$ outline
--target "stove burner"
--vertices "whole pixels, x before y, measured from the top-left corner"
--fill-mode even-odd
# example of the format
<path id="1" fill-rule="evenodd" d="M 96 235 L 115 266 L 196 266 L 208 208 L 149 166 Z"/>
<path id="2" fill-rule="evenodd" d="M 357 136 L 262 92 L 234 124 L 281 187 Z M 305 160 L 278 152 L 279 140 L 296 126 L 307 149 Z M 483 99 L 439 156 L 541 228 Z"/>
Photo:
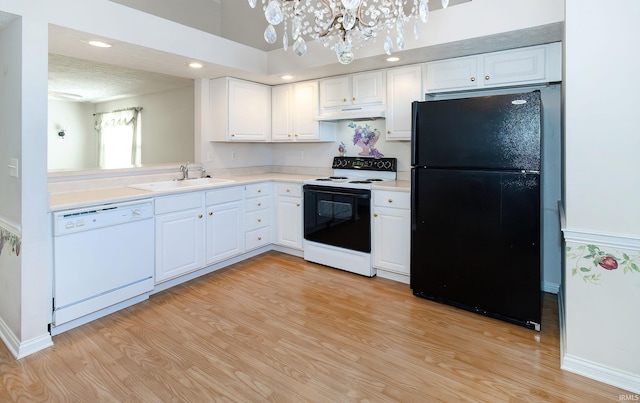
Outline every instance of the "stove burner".
<path id="1" fill-rule="evenodd" d="M 332 181 L 332 179 L 330 178 L 319 178 L 315 179 L 315 181 Z"/>
<path id="2" fill-rule="evenodd" d="M 329 180 L 344 180 L 348 179 L 348 177 L 340 176 L 331 176 L 330 175 Z"/>
<path id="3" fill-rule="evenodd" d="M 372 182 L 369 180 L 352 180 L 354 181 L 350 181 L 349 183 L 360 184 L 368 184 Z"/>
<path id="4" fill-rule="evenodd" d="M 367 181 L 372 182 L 376 181 L 375 182 L 383 181 L 382 179 L 378 178 L 369 178 L 367 179 L 365 180 Z"/>

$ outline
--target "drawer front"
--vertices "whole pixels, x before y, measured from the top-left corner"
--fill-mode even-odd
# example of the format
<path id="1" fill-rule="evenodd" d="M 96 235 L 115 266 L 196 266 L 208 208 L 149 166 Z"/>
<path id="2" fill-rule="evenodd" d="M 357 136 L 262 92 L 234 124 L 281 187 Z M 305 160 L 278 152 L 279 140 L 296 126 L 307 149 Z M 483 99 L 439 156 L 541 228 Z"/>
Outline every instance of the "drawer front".
<path id="1" fill-rule="evenodd" d="M 243 187 L 233 187 L 229 188 L 214 190 L 206 192 L 206 206 L 228 203 L 233 201 L 237 201 L 242 200 L 243 196 Z"/>
<path id="2" fill-rule="evenodd" d="M 173 196 L 163 197 L 155 199 L 155 208 L 154 210 L 156 215 L 161 214 L 192 209 L 201 208 L 203 200 L 202 197 L 202 192 L 194 192 Z"/>
<path id="3" fill-rule="evenodd" d="M 384 207 L 393 207 L 397 208 L 410 209 L 410 192 L 379 191 L 377 190 L 373 192 L 374 194 L 374 205 Z"/>
<path id="4" fill-rule="evenodd" d="M 271 183 L 259 183 L 257 184 L 247 185 L 245 194 L 247 198 L 259 197 L 271 194 L 270 193 L 271 187 Z"/>
<path id="5" fill-rule="evenodd" d="M 247 250 L 255 249 L 264 246 L 268 245 L 271 241 L 270 232 L 270 227 L 260 228 L 246 233 L 245 245 Z"/>
<path id="6" fill-rule="evenodd" d="M 265 227 L 270 225 L 270 210 L 259 210 L 257 211 L 250 212 L 245 215 L 245 230 L 250 231 L 259 228 Z"/>
<path id="7" fill-rule="evenodd" d="M 287 196 L 302 197 L 302 186 L 297 184 L 289 183 L 276 183 L 276 192 L 278 195 Z"/>
<path id="8" fill-rule="evenodd" d="M 269 209 L 271 205 L 271 198 L 268 196 L 262 196 L 258 197 L 250 198 L 245 201 L 245 212 L 249 212 L 262 209 Z"/>

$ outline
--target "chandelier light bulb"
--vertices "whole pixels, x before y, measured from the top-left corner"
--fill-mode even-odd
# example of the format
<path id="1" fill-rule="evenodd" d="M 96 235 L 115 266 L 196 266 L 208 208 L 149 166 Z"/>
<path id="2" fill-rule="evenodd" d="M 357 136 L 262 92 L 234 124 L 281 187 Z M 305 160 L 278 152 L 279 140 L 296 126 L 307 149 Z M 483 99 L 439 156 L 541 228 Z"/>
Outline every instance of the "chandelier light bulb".
<path id="1" fill-rule="evenodd" d="M 265 40 L 272 45 L 277 39 L 276 27 L 284 22 L 283 27 L 277 30 L 282 33 L 282 44 L 286 52 L 292 43 L 293 53 L 301 57 L 307 50 L 306 40 L 314 40 L 335 52 L 340 63 L 347 64 L 354 60 L 354 51 L 365 46 L 377 37 L 378 31 L 385 30 L 387 34 L 383 42 L 383 50 L 390 56 L 395 48 L 401 51 L 405 48 L 405 27 L 410 20 L 414 19 L 413 34 L 417 40 L 419 35 L 419 23 L 426 23 L 429 16 L 428 0 L 261 0 L 262 8 L 268 25 L 264 33 Z M 258 0 L 247 0 L 251 8 L 256 8 Z M 444 9 L 448 6 L 450 0 L 441 0 Z"/>

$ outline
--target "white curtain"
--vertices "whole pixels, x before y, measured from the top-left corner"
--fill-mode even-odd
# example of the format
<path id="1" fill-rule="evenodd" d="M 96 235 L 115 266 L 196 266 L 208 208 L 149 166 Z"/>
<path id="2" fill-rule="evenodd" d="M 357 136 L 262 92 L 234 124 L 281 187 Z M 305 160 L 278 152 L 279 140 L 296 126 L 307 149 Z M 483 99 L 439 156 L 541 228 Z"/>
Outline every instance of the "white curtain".
<path id="1" fill-rule="evenodd" d="M 95 114 L 95 126 L 99 139 L 99 166 L 103 168 L 121 168 L 141 165 L 141 112 L 142 108 L 128 108 L 126 109 L 112 112 Z"/>

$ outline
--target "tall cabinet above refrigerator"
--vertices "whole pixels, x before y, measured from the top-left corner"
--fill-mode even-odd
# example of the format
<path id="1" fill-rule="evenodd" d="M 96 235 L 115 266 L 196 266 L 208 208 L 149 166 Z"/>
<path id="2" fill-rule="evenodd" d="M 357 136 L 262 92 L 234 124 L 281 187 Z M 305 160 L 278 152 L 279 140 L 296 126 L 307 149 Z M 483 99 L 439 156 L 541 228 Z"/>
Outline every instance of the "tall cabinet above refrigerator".
<path id="1" fill-rule="evenodd" d="M 526 93 L 412 103 L 412 184 L 411 287 L 415 295 L 452 305 L 538 330 L 541 322 L 540 173 L 541 99 L 539 90 Z"/>

